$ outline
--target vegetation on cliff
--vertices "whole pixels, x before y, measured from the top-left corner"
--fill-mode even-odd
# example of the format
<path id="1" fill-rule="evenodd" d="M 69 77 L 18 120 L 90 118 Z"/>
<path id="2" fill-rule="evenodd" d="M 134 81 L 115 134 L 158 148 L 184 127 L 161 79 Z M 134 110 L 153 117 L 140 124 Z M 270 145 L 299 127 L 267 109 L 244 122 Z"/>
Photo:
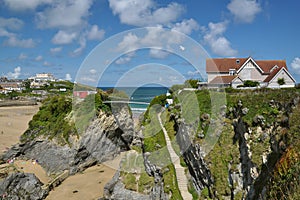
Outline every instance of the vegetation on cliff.
<path id="1" fill-rule="evenodd" d="M 99 112 L 101 110 L 108 113 L 110 112 L 110 107 L 102 102 L 108 98 L 108 94 L 102 91 L 98 91 L 96 94 L 88 95 L 83 101 L 73 105 L 72 100 L 70 96 L 62 95 L 52 95 L 47 98 L 43 101 L 41 106 L 38 112 L 29 123 L 29 127 L 26 131 L 21 137 L 21 141 L 25 142 L 33 139 L 40 136 L 51 140 L 54 139 L 60 144 L 69 144 L 70 137 L 75 136 L 79 136 L 87 127 L 90 122 Z"/>
<path id="2" fill-rule="evenodd" d="M 279 159 L 275 169 L 269 177 L 267 196 L 272 199 L 296 199 L 300 197 L 297 196 L 300 186 L 300 179 L 298 175 L 300 170 L 299 154 L 300 150 L 299 145 L 300 133 L 299 126 L 299 117 L 300 109 L 289 110 L 289 104 L 300 94 L 297 88 L 292 89 L 270 90 L 271 89 L 248 90 L 242 90 L 226 89 L 226 105 L 225 110 L 226 116 L 223 122 L 223 127 L 218 141 L 213 148 L 205 158 L 208 164 L 212 174 L 214 182 L 214 198 L 221 199 L 232 196 L 236 199 L 241 199 L 245 194 L 244 186 L 236 180 L 239 175 L 241 179 L 241 156 L 239 150 L 239 144 L 234 142 L 234 137 L 235 133 L 232 125 L 236 117 L 238 104 L 242 104 L 243 112 L 241 119 L 246 123 L 247 129 L 245 136 L 249 151 L 250 159 L 257 171 L 253 171 L 253 185 L 255 182 L 255 177 L 258 177 L 261 172 L 264 161 L 271 152 L 271 146 L 273 142 L 277 142 L 282 145 L 285 145 L 283 156 Z M 201 90 L 193 92 L 183 90 L 180 92 L 173 91 L 172 96 L 176 105 L 169 106 L 165 122 L 165 126 L 169 133 L 171 139 L 176 135 L 174 120 L 192 116 L 196 113 L 198 118 L 184 119 L 185 123 L 198 124 L 198 128 L 196 132 L 192 133 L 194 143 L 202 144 L 202 140 L 208 132 L 208 127 L 214 123 L 216 114 L 212 113 L 211 107 L 212 103 L 211 94 L 216 98 L 219 92 L 215 91 Z M 212 198 L 205 188 L 198 197 L 193 191 L 194 199 Z M 156 138 L 162 143 L 158 133 L 155 138 L 145 142 L 145 146 L 149 149 L 149 146 L 155 150 L 155 145 L 156 141 L 150 141 Z M 154 103 L 162 105 L 167 97 L 163 95 L 155 98 Z M 150 117 L 148 109 L 145 118 L 145 122 L 153 121 Z M 194 107 L 194 93 L 196 96 L 199 109 Z M 285 121 L 292 111 L 290 122 Z M 288 138 L 286 143 L 280 143 L 284 138 Z M 229 181 L 231 175 L 235 176 L 235 180 Z M 286 128 L 285 123 L 290 123 Z"/>

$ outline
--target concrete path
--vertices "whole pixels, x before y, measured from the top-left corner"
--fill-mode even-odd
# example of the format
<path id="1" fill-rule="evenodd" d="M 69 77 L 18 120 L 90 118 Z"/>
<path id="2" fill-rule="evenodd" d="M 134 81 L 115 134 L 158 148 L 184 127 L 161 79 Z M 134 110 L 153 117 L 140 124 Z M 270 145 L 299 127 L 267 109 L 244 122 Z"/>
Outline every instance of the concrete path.
<path id="1" fill-rule="evenodd" d="M 171 157 L 171 160 L 174 165 L 176 173 L 177 181 L 179 189 L 183 199 L 186 200 L 191 200 L 193 199 L 191 194 L 188 191 L 188 181 L 186 177 L 184 169 L 180 164 L 180 159 L 175 152 L 171 144 L 171 142 L 167 132 L 162 123 L 161 118 L 161 113 L 162 112 L 158 113 L 158 118 L 159 122 L 164 134 L 166 142 L 167 148 Z"/>

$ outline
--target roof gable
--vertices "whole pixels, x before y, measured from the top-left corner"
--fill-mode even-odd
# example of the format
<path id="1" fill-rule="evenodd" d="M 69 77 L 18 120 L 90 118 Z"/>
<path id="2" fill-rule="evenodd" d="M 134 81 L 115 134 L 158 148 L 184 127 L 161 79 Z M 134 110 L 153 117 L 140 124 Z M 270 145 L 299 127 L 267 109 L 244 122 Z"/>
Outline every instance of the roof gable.
<path id="1" fill-rule="evenodd" d="M 273 81 L 273 80 L 276 76 L 278 74 L 282 71 L 286 71 L 284 72 L 295 82 L 296 82 L 294 78 L 292 76 L 287 70 L 285 67 L 281 67 L 281 68 L 274 69 L 271 73 L 264 81 L 265 82 L 269 82 Z"/>
<path id="2" fill-rule="evenodd" d="M 287 71 L 286 61 L 284 60 L 259 60 L 255 61 L 253 58 L 249 57 L 247 58 L 227 58 L 207 59 L 206 62 L 206 72 L 210 73 L 211 72 L 228 73 L 230 69 L 236 69 L 234 70 L 239 71 L 250 61 L 252 61 L 257 68 L 262 72 L 260 73 L 269 74 L 270 74 L 272 68 L 277 65 L 280 68 L 284 67 Z"/>
<path id="3" fill-rule="evenodd" d="M 259 73 L 264 73 L 264 71 L 259 67 L 261 66 L 257 66 L 259 65 L 250 57 L 246 60 L 248 61 L 245 61 L 243 65 L 238 69 L 237 73 L 238 73 L 248 64 L 246 63 L 252 62 L 256 68 L 261 72 Z"/>

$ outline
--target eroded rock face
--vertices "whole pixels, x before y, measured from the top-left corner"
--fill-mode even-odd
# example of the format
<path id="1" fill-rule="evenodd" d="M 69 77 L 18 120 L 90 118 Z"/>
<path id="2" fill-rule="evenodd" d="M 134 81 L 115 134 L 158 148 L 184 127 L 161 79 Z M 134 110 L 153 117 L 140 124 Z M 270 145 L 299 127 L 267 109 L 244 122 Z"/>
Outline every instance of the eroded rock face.
<path id="1" fill-rule="evenodd" d="M 38 200 L 43 199 L 48 195 L 48 191 L 41 188 L 43 184 L 37 178 L 34 174 L 20 173 L 16 173 L 8 176 L 7 178 L 0 182 L 0 199 L 9 199 L 16 200 L 23 199 Z"/>
<path id="2" fill-rule="evenodd" d="M 117 172 L 109 183 L 107 183 L 104 189 L 104 197 L 99 199 L 100 200 L 108 200 L 112 199 L 119 200 L 149 200 L 151 199 L 149 195 L 145 195 L 129 190 L 125 189 L 125 188 L 124 184 L 120 180 L 120 171 L 117 171 Z"/>
<path id="3" fill-rule="evenodd" d="M 84 134 L 79 139 L 76 143 L 72 144 L 72 147 L 66 145 L 62 146 L 51 140 L 43 139 L 30 141 L 20 144 L 16 144 L 3 155 L 0 158 L 5 161 L 15 157 L 20 157 L 24 159 L 33 159 L 38 160 L 40 165 L 49 173 L 60 173 L 66 170 L 70 170 L 71 175 L 84 168 L 84 165 L 94 163 L 100 163 L 104 161 L 112 159 L 122 151 L 128 150 L 134 136 L 133 126 L 131 127 L 130 119 L 131 120 L 128 110 L 120 108 L 120 114 L 115 116 L 100 112 L 99 116 L 91 122 Z M 116 118 L 120 121 L 117 122 Z"/>
<path id="4" fill-rule="evenodd" d="M 203 188 L 207 187 L 209 189 L 213 183 L 212 177 L 209 169 L 205 161 L 204 160 L 204 156 L 202 151 L 201 153 L 201 148 L 199 144 L 193 144 L 190 139 L 189 134 L 190 131 L 188 126 L 183 123 L 181 123 L 176 135 L 176 139 L 180 147 L 181 152 L 183 156 L 183 158 L 188 167 L 190 173 L 192 177 L 193 183 L 197 191 L 200 192 Z"/>

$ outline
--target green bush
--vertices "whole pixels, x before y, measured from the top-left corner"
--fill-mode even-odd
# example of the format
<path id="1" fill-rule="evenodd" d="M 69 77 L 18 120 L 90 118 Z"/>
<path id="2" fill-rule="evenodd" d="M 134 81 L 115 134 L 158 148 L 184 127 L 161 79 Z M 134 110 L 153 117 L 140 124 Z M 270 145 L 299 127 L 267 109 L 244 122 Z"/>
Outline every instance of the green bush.
<path id="1" fill-rule="evenodd" d="M 68 114 L 72 111 L 72 106 L 71 99 L 67 98 L 64 96 L 54 96 L 48 98 L 44 101 L 37 114 L 33 116 L 33 119 L 29 123 L 29 127 L 21 137 L 21 141 L 25 141 L 33 139 L 38 136 L 42 136 L 47 137 L 50 139 L 56 138 L 62 144 L 69 144 L 69 136 L 74 135 L 78 135 L 75 129 L 73 123 L 66 119 Z"/>
<path id="2" fill-rule="evenodd" d="M 284 85 L 285 83 L 285 82 L 284 78 L 278 78 L 277 83 L 280 85 Z"/>
<path id="3" fill-rule="evenodd" d="M 244 81 L 244 82 L 243 86 L 246 87 L 255 87 L 259 86 L 259 82 L 255 81 L 248 80 Z"/>

